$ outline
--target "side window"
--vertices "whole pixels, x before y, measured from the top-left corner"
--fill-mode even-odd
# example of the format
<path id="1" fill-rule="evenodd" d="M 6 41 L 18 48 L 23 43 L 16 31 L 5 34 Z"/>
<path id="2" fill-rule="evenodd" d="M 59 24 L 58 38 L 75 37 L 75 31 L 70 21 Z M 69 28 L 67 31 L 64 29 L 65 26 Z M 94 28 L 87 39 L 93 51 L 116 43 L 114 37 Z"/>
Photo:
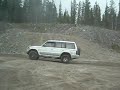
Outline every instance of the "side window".
<path id="1" fill-rule="evenodd" d="M 65 48 L 66 47 L 65 43 L 62 43 L 61 48 Z"/>
<path id="2" fill-rule="evenodd" d="M 66 48 L 71 49 L 75 49 L 75 47 L 74 43 L 66 43 Z"/>
<path id="3" fill-rule="evenodd" d="M 56 46 L 57 48 L 61 48 L 61 43 L 60 42 L 56 42 Z"/>
<path id="4" fill-rule="evenodd" d="M 59 48 L 65 48 L 65 43 L 61 42 L 56 42 L 56 47 Z"/>
<path id="5" fill-rule="evenodd" d="M 42 46 L 45 47 L 55 47 L 55 42 L 47 42 Z"/>

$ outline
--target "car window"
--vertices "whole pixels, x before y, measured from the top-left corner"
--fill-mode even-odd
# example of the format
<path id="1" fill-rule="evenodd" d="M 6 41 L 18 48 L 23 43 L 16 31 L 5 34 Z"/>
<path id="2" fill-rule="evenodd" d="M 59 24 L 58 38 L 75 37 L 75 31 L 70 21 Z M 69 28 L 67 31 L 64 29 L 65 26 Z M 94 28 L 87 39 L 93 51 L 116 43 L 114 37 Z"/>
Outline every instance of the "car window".
<path id="1" fill-rule="evenodd" d="M 65 43 L 61 42 L 56 42 L 56 47 L 59 48 L 65 48 Z"/>
<path id="2" fill-rule="evenodd" d="M 74 43 L 66 43 L 66 48 L 71 49 L 75 49 L 75 47 Z"/>
<path id="3" fill-rule="evenodd" d="M 42 46 L 47 47 L 55 47 L 55 42 L 47 42 Z"/>

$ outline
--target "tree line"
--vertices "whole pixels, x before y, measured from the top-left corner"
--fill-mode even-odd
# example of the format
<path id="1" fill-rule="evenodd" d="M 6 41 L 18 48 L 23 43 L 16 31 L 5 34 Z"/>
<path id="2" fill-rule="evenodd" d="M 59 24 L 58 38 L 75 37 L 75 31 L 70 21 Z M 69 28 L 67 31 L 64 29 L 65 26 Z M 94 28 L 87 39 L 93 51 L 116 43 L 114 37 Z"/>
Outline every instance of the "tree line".
<path id="1" fill-rule="evenodd" d="M 0 21 L 7 21 L 13 23 L 31 22 L 34 23 L 49 23 L 56 22 L 57 20 L 57 10 L 56 6 L 54 2 L 54 0 L 51 1 L 47 0 L 24 0 L 24 3 L 23 0 L 0 0 Z"/>
<path id="2" fill-rule="evenodd" d="M 106 5 L 105 9 L 104 14 L 101 13 L 101 9 L 98 3 L 96 1 L 94 5 L 95 6 L 91 6 L 91 4 L 89 0 L 86 0 L 82 2 L 77 3 L 76 0 L 72 0 L 71 3 L 71 10 L 69 11 L 67 10 L 63 11 L 62 8 L 62 4 L 60 1 L 59 9 L 58 13 L 57 10 L 58 10 L 55 4 L 54 0 L 17 0 L 0 0 L 0 21 L 3 21 L 13 23 L 60 23 L 77 24 L 89 25 L 103 27 L 110 29 L 116 30 L 120 30 L 120 3 L 119 6 L 119 10 L 118 14 L 115 8 L 115 2 L 112 0 L 110 0 L 110 4 L 108 6 L 107 2 Z"/>

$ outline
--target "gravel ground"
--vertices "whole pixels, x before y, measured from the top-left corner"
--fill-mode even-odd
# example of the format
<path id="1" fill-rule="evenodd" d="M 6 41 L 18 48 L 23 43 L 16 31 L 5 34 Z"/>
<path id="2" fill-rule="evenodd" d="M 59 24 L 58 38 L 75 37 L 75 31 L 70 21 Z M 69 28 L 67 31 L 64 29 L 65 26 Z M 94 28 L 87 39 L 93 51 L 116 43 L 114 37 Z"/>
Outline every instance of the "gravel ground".
<path id="1" fill-rule="evenodd" d="M 1 56 L 0 57 L 0 90 L 120 90 L 120 62 L 104 61 L 96 60 L 81 58 L 77 60 L 70 62 L 70 64 L 63 64 L 58 61 L 59 60 L 49 59 L 44 59 L 42 58 L 37 61 L 32 61 L 25 57 L 10 55 L 3 55 Z"/>

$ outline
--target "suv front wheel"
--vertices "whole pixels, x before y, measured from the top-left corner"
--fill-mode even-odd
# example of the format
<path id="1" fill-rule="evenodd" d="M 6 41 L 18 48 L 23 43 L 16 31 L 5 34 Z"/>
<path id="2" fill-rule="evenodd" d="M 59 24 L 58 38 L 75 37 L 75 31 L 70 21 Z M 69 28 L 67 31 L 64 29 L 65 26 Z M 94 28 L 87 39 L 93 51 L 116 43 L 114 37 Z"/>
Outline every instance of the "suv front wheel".
<path id="1" fill-rule="evenodd" d="M 32 60 L 38 60 L 39 59 L 39 55 L 38 55 L 37 51 L 30 51 L 29 54 L 29 58 Z"/>
<path id="2" fill-rule="evenodd" d="M 62 55 L 61 58 L 62 63 L 69 63 L 70 59 L 71 61 L 70 55 L 64 54 L 66 55 Z"/>

